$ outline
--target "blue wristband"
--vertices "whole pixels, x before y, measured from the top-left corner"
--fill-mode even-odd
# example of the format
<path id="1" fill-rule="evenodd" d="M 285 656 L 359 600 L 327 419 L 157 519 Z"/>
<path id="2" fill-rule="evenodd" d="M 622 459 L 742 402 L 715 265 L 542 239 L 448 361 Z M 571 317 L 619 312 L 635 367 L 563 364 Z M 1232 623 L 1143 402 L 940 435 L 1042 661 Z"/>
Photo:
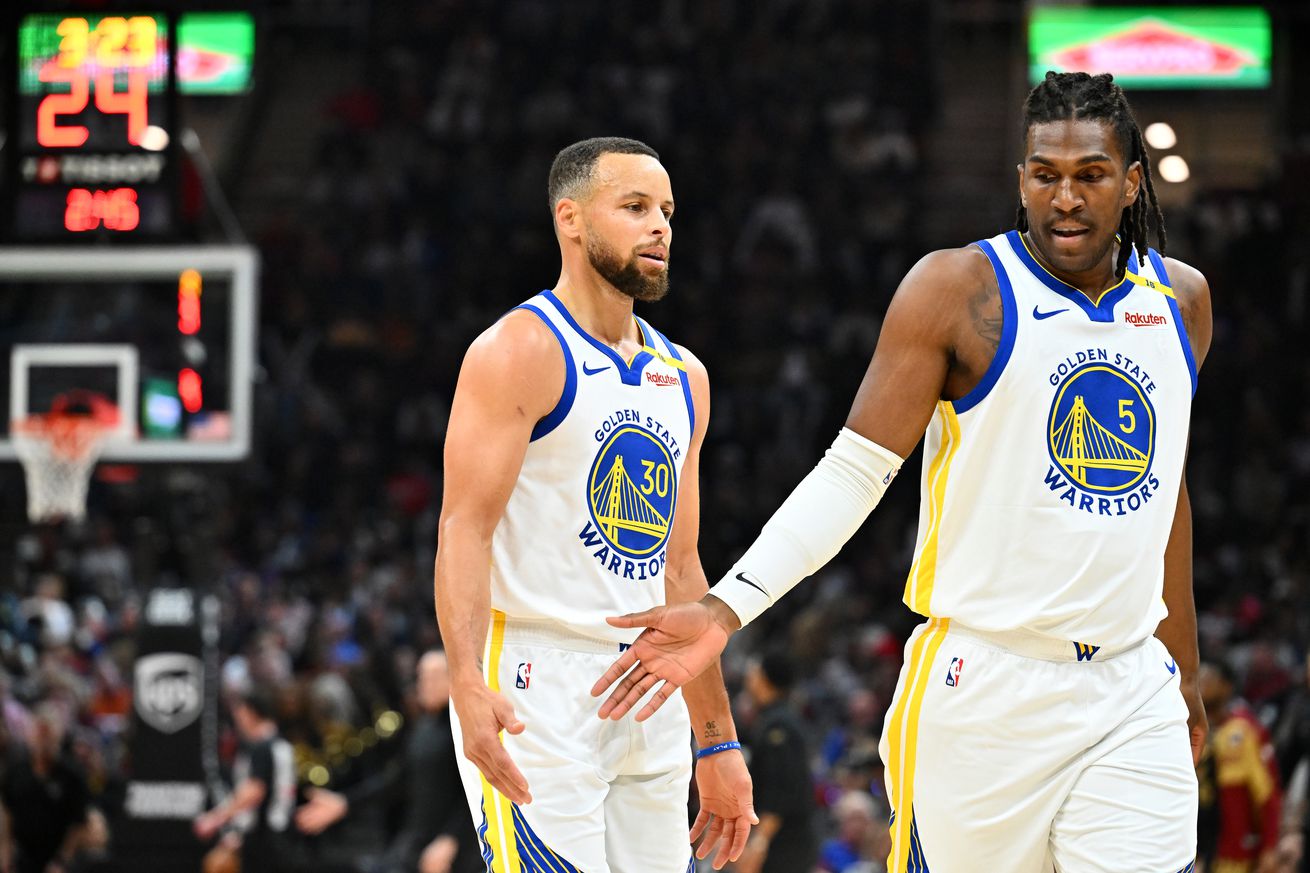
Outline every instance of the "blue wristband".
<path id="1" fill-rule="evenodd" d="M 741 743 L 737 741 L 729 741 L 695 751 L 694 757 L 698 760 L 722 752 L 742 748 Z"/>

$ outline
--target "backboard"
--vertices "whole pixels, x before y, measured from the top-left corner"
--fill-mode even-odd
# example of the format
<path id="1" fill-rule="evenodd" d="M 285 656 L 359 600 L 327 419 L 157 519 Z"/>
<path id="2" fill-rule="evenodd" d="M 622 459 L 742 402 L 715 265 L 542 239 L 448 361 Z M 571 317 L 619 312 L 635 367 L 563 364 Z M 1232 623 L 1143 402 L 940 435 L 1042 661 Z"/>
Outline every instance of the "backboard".
<path id="1" fill-rule="evenodd" d="M 56 396 L 76 388 L 105 394 L 120 408 L 120 429 L 105 445 L 101 460 L 129 462 L 228 461 L 245 458 L 250 446 L 258 261 L 254 250 L 247 246 L 100 248 L 0 248 L 0 363 L 8 372 L 0 381 L 0 461 L 17 459 L 9 436 L 13 421 L 48 409 Z"/>

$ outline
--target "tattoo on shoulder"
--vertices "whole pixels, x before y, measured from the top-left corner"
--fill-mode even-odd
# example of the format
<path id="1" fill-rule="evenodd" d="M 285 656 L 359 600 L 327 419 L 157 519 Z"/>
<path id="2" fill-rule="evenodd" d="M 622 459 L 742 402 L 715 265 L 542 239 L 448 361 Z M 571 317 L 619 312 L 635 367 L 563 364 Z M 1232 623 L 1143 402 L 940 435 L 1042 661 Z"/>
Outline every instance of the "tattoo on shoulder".
<path id="1" fill-rule="evenodd" d="M 987 343 L 993 352 L 999 348 L 1003 326 L 1003 317 L 999 290 L 989 282 L 984 282 L 978 292 L 969 299 L 969 309 L 972 322 L 977 335 Z"/>

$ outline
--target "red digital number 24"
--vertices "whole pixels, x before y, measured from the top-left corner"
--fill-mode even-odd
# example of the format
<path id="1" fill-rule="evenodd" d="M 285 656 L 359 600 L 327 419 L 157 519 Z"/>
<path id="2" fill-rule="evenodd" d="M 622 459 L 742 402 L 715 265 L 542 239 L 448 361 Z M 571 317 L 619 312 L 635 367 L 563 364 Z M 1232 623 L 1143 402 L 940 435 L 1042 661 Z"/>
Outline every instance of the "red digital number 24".
<path id="1" fill-rule="evenodd" d="M 42 82 L 67 82 L 71 85 L 69 92 L 46 95 L 37 108 L 37 141 L 44 148 L 71 148 L 83 145 L 89 137 L 89 130 L 84 125 L 59 124 L 59 116 L 80 114 L 88 106 L 90 89 L 87 74 L 79 70 L 66 70 L 49 63 L 40 70 L 39 77 Z M 105 114 L 119 114 L 127 116 L 127 142 L 132 145 L 139 145 L 148 121 L 147 82 L 143 71 L 128 72 L 126 91 L 119 92 L 114 89 L 114 76 L 112 72 L 101 72 L 97 78 L 95 95 L 96 109 Z"/>

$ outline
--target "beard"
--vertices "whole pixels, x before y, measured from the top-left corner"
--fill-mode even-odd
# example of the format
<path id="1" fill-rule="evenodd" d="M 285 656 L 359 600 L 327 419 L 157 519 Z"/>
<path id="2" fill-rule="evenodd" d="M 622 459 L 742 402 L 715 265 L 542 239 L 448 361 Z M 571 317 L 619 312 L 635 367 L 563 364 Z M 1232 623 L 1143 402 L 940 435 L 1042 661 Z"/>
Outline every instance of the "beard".
<path id="1" fill-rule="evenodd" d="M 620 292 L 638 301 L 650 302 L 662 299 L 668 292 L 668 260 L 664 269 L 653 275 L 644 274 L 634 252 L 625 262 L 616 250 L 600 239 L 593 236 L 587 242 L 587 253 L 589 262 L 599 275 Z"/>

